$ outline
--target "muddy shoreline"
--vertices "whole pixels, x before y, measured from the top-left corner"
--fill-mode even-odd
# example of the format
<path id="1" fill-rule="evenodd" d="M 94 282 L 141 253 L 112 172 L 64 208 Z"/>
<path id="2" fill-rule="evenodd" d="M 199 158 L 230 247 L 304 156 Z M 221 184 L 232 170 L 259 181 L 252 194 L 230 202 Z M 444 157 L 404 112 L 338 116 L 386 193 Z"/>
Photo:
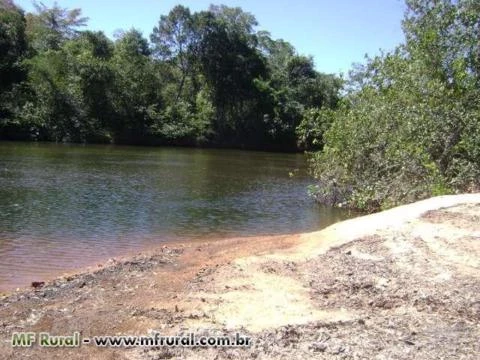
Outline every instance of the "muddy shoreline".
<path id="1" fill-rule="evenodd" d="M 68 275 L 0 298 L 0 359 L 162 359 L 167 358 L 192 359 L 314 359 L 400 358 L 405 359 L 477 359 L 480 352 L 480 195 L 460 195 L 432 199 L 383 212 L 338 223 L 318 232 L 308 234 L 232 239 L 169 245 L 131 257 L 112 259 L 101 266 L 81 273 Z M 255 344 L 249 348 L 103 348 L 84 346 L 77 349 L 12 348 L 10 342 L 12 333 L 22 331 L 43 332 L 66 336 L 78 330 L 83 336 L 116 335 L 146 335 L 156 331 L 168 335 L 192 332 L 211 335 L 241 333 L 252 338 Z"/>

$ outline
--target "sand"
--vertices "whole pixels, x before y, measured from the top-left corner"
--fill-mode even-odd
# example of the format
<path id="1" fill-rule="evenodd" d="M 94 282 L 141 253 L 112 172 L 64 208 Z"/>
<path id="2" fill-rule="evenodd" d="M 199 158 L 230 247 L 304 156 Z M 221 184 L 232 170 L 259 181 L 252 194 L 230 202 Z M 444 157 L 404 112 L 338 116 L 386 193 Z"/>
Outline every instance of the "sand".
<path id="1" fill-rule="evenodd" d="M 25 289 L 2 297 L 0 301 L 0 359 L 178 359 L 480 359 L 480 193 L 438 197 L 341 222 L 314 233 L 281 236 L 240 238 L 190 243 L 173 243 L 133 257 L 114 259 L 79 273 L 66 275 L 35 289 Z M 75 349 L 58 348 L 11 348 L 11 333 L 20 331 L 42 332 L 65 336 L 79 330 L 83 337 L 103 335 L 147 335 L 157 331 L 165 335 L 192 332 L 211 335 L 240 333 L 253 339 L 253 345 L 248 348 L 173 348 L 159 347 L 99 348 L 88 344 Z"/>

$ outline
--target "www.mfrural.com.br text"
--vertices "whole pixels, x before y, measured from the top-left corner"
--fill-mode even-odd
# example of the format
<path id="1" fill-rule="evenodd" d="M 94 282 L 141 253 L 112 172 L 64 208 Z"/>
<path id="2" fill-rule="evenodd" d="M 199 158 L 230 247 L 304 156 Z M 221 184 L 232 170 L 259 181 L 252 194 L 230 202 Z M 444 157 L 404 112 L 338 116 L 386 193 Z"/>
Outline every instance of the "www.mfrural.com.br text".
<path id="1" fill-rule="evenodd" d="M 237 333 L 231 336 L 201 336 L 194 333 L 172 336 L 166 336 L 158 333 L 148 336 L 103 336 L 83 337 L 79 331 L 67 336 L 52 335 L 46 332 L 17 332 L 12 334 L 11 341 L 12 347 L 27 347 L 38 346 L 48 348 L 73 348 L 82 346 L 111 347 L 212 347 L 247 347 L 251 346 L 251 338 Z"/>

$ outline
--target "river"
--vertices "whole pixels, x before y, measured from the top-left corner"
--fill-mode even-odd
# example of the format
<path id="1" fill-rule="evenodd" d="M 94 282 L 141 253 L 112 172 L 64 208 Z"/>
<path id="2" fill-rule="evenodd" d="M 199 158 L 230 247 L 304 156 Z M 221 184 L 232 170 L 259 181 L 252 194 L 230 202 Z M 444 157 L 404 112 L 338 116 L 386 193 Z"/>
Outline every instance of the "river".
<path id="1" fill-rule="evenodd" d="M 116 256 L 156 246 L 170 240 L 217 239 L 240 236 L 297 233 L 316 230 L 347 217 L 345 211 L 319 206 L 307 195 L 307 185 L 314 183 L 308 175 L 305 155 L 291 154 L 224 150 L 162 147 L 141 147 L 0 142 L 0 290 L 10 290 L 18 286 L 27 286 L 29 282 L 95 263 Z"/>

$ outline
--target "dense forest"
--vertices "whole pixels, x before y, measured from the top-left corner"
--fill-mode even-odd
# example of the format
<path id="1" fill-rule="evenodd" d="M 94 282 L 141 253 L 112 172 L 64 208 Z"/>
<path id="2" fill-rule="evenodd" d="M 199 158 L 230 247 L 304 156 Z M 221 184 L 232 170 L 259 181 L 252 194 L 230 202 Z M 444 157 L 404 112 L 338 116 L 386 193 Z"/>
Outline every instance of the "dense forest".
<path id="1" fill-rule="evenodd" d="M 310 136 L 309 113 L 314 108 L 336 108 L 342 83 L 338 77 L 317 72 L 310 57 L 298 55 L 293 46 L 283 40 L 273 40 L 268 32 L 256 31 L 257 23 L 255 17 L 239 8 L 212 5 L 208 10 L 195 13 L 180 5 L 160 17 L 148 40 L 136 29 L 117 33 L 113 42 L 104 33 L 84 30 L 87 20 L 79 9 L 65 9 L 56 4 L 50 8 L 35 2 L 35 12 L 26 14 L 10 0 L 0 0 L 0 138 L 68 142 L 142 144 L 206 145 L 292 151 L 313 146 L 314 138 Z M 296 130 L 306 117 L 302 132 Z"/>
<path id="2" fill-rule="evenodd" d="M 389 207 L 436 195 L 460 192 L 480 191 L 480 0 L 407 0 L 403 26 L 406 42 L 388 53 L 370 59 L 353 69 L 345 86 L 345 93 L 336 110 L 323 110 L 319 116 L 329 129 L 322 135 L 323 151 L 314 154 L 311 163 L 319 184 L 313 191 L 321 202 L 370 210 Z"/>
<path id="3" fill-rule="evenodd" d="M 406 11 L 403 23 L 405 42 L 393 50 L 355 65 L 347 79 L 317 72 L 310 57 L 299 55 L 289 42 L 272 39 L 268 32 L 256 30 L 258 25 L 253 15 L 238 8 L 212 5 L 208 10 L 192 13 L 187 7 L 177 6 L 160 18 L 148 39 L 135 29 L 119 32 L 113 41 L 100 32 L 82 30 L 87 21 L 79 9 L 67 10 L 56 5 L 50 8 L 38 3 L 34 13 L 25 13 L 10 0 L 0 0 L 0 138 L 65 142 L 216 146 L 293 151 L 309 149 L 312 172 L 319 184 L 311 192 L 320 202 L 341 206 L 375 210 L 435 195 L 480 190 L 480 2 L 476 0 L 406 0 Z"/>

